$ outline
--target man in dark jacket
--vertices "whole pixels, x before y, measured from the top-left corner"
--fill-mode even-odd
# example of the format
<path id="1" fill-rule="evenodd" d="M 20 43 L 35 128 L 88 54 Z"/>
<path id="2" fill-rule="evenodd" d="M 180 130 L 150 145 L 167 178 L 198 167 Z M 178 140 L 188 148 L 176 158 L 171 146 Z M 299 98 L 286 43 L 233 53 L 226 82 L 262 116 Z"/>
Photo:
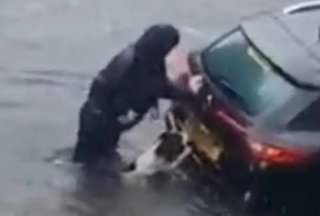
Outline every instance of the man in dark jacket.
<path id="1" fill-rule="evenodd" d="M 178 100 L 192 100 L 193 96 L 190 93 L 180 90 L 172 85 L 167 78 L 165 67 L 165 57 L 179 42 L 179 32 L 171 25 L 162 24 L 152 26 L 139 38 L 137 42 L 129 46 L 113 58 L 107 67 L 100 71 L 91 84 L 90 91 L 87 99 L 81 108 L 77 143 L 73 158 L 74 162 L 91 163 L 100 157 L 111 157 L 115 152 L 119 138 L 122 132 L 131 128 L 141 121 L 149 109 L 157 105 L 158 99 L 163 98 Z M 134 113 L 135 115 L 131 120 L 128 113 Z"/>

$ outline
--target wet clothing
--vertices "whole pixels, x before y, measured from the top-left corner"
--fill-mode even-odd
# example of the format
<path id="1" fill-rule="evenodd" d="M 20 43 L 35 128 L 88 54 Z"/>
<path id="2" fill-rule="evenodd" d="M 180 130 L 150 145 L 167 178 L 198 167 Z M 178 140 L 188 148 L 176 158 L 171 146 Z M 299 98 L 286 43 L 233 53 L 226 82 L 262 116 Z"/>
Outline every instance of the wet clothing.
<path id="1" fill-rule="evenodd" d="M 114 153 L 120 136 L 123 131 L 130 129 L 137 124 L 152 107 L 156 106 L 160 98 L 165 98 L 177 100 L 189 100 L 192 96 L 188 93 L 182 91 L 171 85 L 167 78 L 165 71 L 165 57 L 168 53 L 179 41 L 179 36 L 177 32 L 173 27 L 166 25 L 158 25 L 152 27 L 134 44 L 124 49 L 123 51 L 113 58 L 108 66 L 99 72 L 98 76 L 92 82 L 87 100 L 82 107 L 80 111 L 80 119 L 79 124 L 78 139 L 73 159 L 77 162 L 85 162 L 92 161 L 101 156 L 107 156 Z M 124 123 L 119 120 L 120 117 L 127 117 L 130 110 L 136 113 L 135 118 Z"/>
<path id="2" fill-rule="evenodd" d="M 90 101 L 86 101 L 80 110 L 79 122 L 78 139 L 73 159 L 77 162 L 94 162 L 98 155 L 105 155 L 105 156 L 115 154 L 111 150 L 116 148 L 116 143 L 118 142 L 120 135 L 119 125 L 113 114 L 106 112 L 102 112 Z"/>

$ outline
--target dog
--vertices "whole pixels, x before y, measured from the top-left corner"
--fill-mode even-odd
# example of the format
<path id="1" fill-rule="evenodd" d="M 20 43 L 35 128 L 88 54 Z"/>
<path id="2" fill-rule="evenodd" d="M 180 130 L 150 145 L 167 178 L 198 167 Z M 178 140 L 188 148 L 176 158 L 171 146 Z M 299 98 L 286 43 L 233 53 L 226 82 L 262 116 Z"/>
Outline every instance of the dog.
<path id="1" fill-rule="evenodd" d="M 172 112 L 168 111 L 165 117 L 166 130 L 160 134 L 153 145 L 147 150 L 142 154 L 133 162 L 124 169 L 124 175 L 126 179 L 139 178 L 144 178 L 153 176 L 159 173 L 171 173 L 175 172 L 178 167 L 182 164 L 184 160 L 190 156 L 192 152 L 191 145 L 188 134 L 184 132 Z"/>

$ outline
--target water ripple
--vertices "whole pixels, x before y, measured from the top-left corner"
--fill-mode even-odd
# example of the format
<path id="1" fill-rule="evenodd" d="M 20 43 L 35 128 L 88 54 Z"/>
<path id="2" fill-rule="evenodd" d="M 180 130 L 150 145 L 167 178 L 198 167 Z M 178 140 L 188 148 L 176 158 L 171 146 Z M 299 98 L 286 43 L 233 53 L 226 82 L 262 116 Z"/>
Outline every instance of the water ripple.
<path id="1" fill-rule="evenodd" d="M 34 85 L 51 86 L 67 86 L 68 84 L 68 82 L 55 80 L 51 79 L 44 78 L 40 77 L 23 77 L 25 78 L 19 77 L 11 77 L 13 78 L 8 78 L 7 80 L 10 84 L 25 85 Z"/>
<path id="2" fill-rule="evenodd" d="M 49 69 L 45 69 L 41 70 L 24 70 L 23 72 L 26 74 L 36 76 L 54 77 L 57 78 L 65 78 L 75 80 L 82 80 L 84 81 L 92 78 L 92 76 L 87 73 L 77 71 L 73 72 L 61 70 Z"/>
<path id="3" fill-rule="evenodd" d="M 15 101 L 6 100 L 4 101 L 0 101 L 0 109 L 9 109 L 18 108 L 22 106 L 23 106 L 23 104 L 19 102 Z"/>
<path id="4" fill-rule="evenodd" d="M 91 76 L 82 74 L 78 74 L 70 72 L 59 70 L 26 70 L 19 74 L 19 76 L 11 76 L 4 79 L 4 83 L 11 85 L 25 86 L 56 87 L 62 87 L 71 89 L 84 90 L 86 89 L 87 83 L 91 80 Z"/>

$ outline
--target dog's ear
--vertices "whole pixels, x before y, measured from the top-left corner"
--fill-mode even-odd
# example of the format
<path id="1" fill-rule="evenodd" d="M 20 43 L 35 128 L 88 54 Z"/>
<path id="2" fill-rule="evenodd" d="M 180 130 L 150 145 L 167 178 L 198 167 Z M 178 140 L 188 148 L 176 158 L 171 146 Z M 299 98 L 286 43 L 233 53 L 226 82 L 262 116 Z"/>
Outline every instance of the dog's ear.
<path id="1" fill-rule="evenodd" d="M 165 124 L 167 131 L 172 131 L 174 127 L 172 121 L 172 113 L 168 112 L 165 116 Z"/>
<path id="2" fill-rule="evenodd" d="M 182 130 L 182 121 L 178 118 L 176 118 L 175 114 L 172 112 L 168 112 L 166 116 L 165 117 L 165 123 L 167 131 L 181 132 Z"/>
<path id="3" fill-rule="evenodd" d="M 177 132 L 181 132 L 183 130 L 182 126 L 182 122 L 180 120 L 176 119 L 175 118 L 175 122 L 176 130 Z"/>
<path id="4" fill-rule="evenodd" d="M 187 141 L 186 144 L 186 146 L 192 147 L 196 146 L 195 145 L 194 141 Z"/>
<path id="5" fill-rule="evenodd" d="M 130 172 L 135 170 L 136 168 L 136 164 L 137 163 L 133 162 L 123 168 L 122 171 L 123 172 Z"/>
<path id="6" fill-rule="evenodd" d="M 167 140 L 168 134 L 168 132 L 164 132 L 160 134 L 157 140 L 163 141 Z"/>

